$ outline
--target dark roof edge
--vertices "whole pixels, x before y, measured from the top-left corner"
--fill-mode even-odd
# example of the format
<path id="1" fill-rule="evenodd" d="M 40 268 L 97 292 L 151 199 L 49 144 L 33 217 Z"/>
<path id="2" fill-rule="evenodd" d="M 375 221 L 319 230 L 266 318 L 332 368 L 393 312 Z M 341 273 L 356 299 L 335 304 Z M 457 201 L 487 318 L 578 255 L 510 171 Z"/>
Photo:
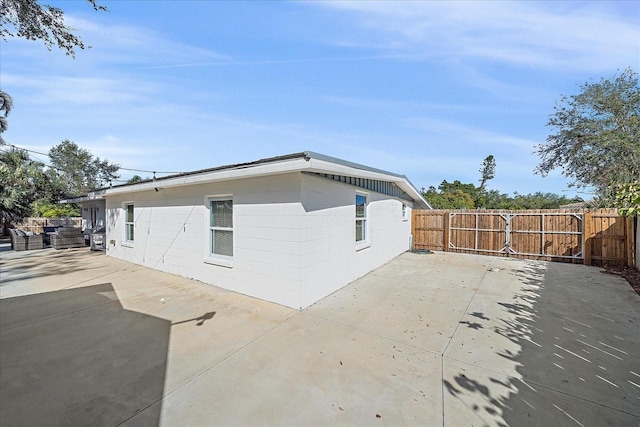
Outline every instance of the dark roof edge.
<path id="1" fill-rule="evenodd" d="M 313 159 L 332 163 L 360 170 L 392 176 L 406 181 L 415 190 L 417 194 L 421 196 L 416 187 L 410 182 L 406 176 L 402 174 L 398 174 L 356 163 L 310 151 L 301 152 L 265 158 L 249 162 L 226 165 L 170 175 L 153 179 L 149 179 L 135 182 L 116 185 L 95 190 L 96 193 L 113 188 L 119 188 L 152 182 L 157 182 L 176 178 L 196 175 L 206 173 L 229 170 L 248 168 L 259 165 L 297 159 L 304 159 L 308 161 Z"/>
<path id="2" fill-rule="evenodd" d="M 303 158 L 307 160 L 314 159 L 333 163 L 357 169 L 376 173 L 380 173 L 404 179 L 407 179 L 405 175 L 398 174 L 352 162 L 310 151 L 289 154 L 261 159 L 254 161 L 220 166 L 175 174 L 169 175 L 162 177 L 157 177 L 155 180 L 151 179 L 128 183 L 113 185 L 112 188 L 119 188 L 154 181 L 161 181 L 175 178 L 195 175 L 219 171 L 247 168 L 263 164 L 296 159 Z M 112 187 L 105 187 L 99 190 L 107 189 Z"/>
<path id="3" fill-rule="evenodd" d="M 310 151 L 306 151 L 307 158 L 325 161 L 361 170 L 393 176 L 404 180 L 413 188 L 421 199 L 419 202 L 423 202 L 430 210 L 432 208 L 428 201 L 422 196 L 420 192 L 406 176 L 402 174 L 398 174 L 375 168 L 352 162 Z"/>
<path id="4" fill-rule="evenodd" d="M 371 172 L 384 174 L 404 179 L 407 179 L 405 175 L 399 174 L 394 173 L 379 169 L 348 161 L 333 157 L 310 151 L 303 152 L 308 158 L 313 159 L 334 163 L 353 168 L 367 171 Z"/>
<path id="5" fill-rule="evenodd" d="M 110 188 L 119 188 L 143 183 L 163 181 L 165 180 L 213 172 L 226 170 L 241 169 L 263 164 L 302 158 L 309 160 L 307 152 L 300 152 L 291 154 L 266 158 L 254 161 L 234 164 L 202 169 L 198 170 L 169 175 L 152 179 L 147 179 L 135 182 L 120 184 L 102 188 L 99 190 L 106 190 Z"/>

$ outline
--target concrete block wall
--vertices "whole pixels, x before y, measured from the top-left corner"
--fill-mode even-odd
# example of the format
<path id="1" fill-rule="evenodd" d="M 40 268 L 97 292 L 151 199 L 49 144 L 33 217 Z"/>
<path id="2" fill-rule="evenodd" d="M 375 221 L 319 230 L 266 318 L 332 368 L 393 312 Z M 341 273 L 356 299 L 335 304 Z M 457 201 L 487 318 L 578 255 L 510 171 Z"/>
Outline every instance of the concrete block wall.
<path id="1" fill-rule="evenodd" d="M 220 287 L 299 309 L 304 308 L 390 260 L 409 248 L 410 222 L 402 220 L 402 202 L 376 193 L 368 193 L 368 223 L 370 240 L 368 247 L 358 250 L 355 243 L 355 187 L 298 173 L 171 188 L 109 196 L 107 200 L 107 244 L 107 254 L 135 263 L 213 284 Z M 234 257 L 231 265 L 221 265 L 207 258 L 209 239 L 209 222 L 208 196 L 232 195 L 234 206 Z M 123 204 L 133 201 L 135 209 L 135 239 L 133 243 L 123 242 L 125 232 Z"/>
<path id="2" fill-rule="evenodd" d="M 410 239 L 411 229 L 410 220 L 402 221 L 402 201 L 374 192 L 367 192 L 353 186 L 304 174 L 301 191 L 301 199 L 306 213 L 301 230 L 301 237 L 303 262 L 301 266 L 305 280 L 304 285 L 301 290 L 301 306 L 305 307 L 341 288 L 347 284 L 389 261 L 410 248 Z M 367 230 L 368 236 L 366 244 L 355 244 L 355 197 L 356 193 L 366 194 L 367 198 Z"/>
<path id="3" fill-rule="evenodd" d="M 291 255 L 297 237 L 296 228 L 291 226 L 291 218 L 297 218 L 296 212 L 300 213 L 298 175 L 281 176 L 163 189 L 107 197 L 108 226 L 107 243 L 113 240 L 115 244 L 108 244 L 107 254 L 132 262 L 186 277 L 192 278 L 224 288 L 289 306 L 298 306 L 299 296 L 299 269 Z M 231 195 L 234 202 L 234 258 L 231 267 L 208 262 L 209 228 L 208 197 Z M 131 244 L 123 241 L 125 233 L 123 204 L 133 201 L 135 212 L 135 241 Z"/>

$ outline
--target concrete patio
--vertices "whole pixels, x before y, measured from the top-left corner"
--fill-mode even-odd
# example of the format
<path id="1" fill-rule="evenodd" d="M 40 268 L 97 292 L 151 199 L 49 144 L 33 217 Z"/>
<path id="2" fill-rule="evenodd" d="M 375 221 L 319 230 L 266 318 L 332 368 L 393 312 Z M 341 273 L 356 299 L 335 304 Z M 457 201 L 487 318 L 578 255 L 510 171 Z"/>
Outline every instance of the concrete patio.
<path id="1" fill-rule="evenodd" d="M 261 425 L 586 426 L 639 426 L 640 416 L 640 298 L 624 280 L 593 267 L 445 253 L 422 255 L 407 253 L 301 312 L 118 260 L 85 249 L 47 250 L 0 253 L 0 426 L 52 425 L 157 426 Z"/>

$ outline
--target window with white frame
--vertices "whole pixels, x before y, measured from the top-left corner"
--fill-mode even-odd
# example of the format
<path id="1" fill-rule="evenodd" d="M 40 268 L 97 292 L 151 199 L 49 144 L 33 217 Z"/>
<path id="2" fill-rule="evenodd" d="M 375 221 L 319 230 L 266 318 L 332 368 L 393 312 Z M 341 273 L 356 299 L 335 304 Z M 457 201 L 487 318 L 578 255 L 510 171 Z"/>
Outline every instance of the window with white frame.
<path id="1" fill-rule="evenodd" d="M 408 220 L 408 212 L 407 205 L 404 203 L 402 203 L 402 220 Z"/>
<path id="2" fill-rule="evenodd" d="M 229 199 L 210 199 L 210 220 L 209 224 L 210 228 L 210 256 L 233 257 L 233 200 Z"/>
<path id="3" fill-rule="evenodd" d="M 367 238 L 367 197 L 362 194 L 356 194 L 355 199 L 355 231 L 356 229 L 355 237 L 356 243 L 361 242 L 365 242 Z"/>
<path id="4" fill-rule="evenodd" d="M 124 205 L 125 215 L 125 240 L 132 242 L 134 241 L 134 228 L 135 224 L 134 219 L 134 203 L 128 203 Z"/>

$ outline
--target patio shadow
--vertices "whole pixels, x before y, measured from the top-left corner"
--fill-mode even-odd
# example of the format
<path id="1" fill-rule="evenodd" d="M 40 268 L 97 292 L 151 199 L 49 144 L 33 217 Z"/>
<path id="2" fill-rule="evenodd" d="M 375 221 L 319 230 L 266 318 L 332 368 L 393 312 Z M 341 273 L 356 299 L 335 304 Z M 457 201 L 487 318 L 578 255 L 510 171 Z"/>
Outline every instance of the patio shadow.
<path id="1" fill-rule="evenodd" d="M 161 404 L 149 406 L 162 400 L 170 330 L 170 321 L 123 309 L 110 282 L 88 287 L 2 299 L 0 303 L 0 376 L 0 425 L 61 425 L 118 425 L 147 407 L 146 425 L 159 425 Z"/>
<path id="2" fill-rule="evenodd" d="M 497 301 L 501 314 L 492 328 L 486 327 L 506 341 L 503 347 L 483 348 L 478 351 L 496 354 L 507 363 L 500 365 L 503 369 L 492 366 L 483 367 L 492 370 L 467 367 L 444 381 L 445 391 L 474 412 L 477 419 L 488 425 L 511 426 L 555 425 L 560 426 L 619 425 L 637 425 L 640 421 L 640 410 L 637 403 L 640 398 L 640 362 L 635 355 L 640 347 L 640 336 L 637 329 L 640 322 L 640 300 L 624 282 L 594 275 L 594 268 L 568 264 L 546 263 L 542 269 L 533 262 L 514 274 L 522 284 L 520 290 Z"/>

